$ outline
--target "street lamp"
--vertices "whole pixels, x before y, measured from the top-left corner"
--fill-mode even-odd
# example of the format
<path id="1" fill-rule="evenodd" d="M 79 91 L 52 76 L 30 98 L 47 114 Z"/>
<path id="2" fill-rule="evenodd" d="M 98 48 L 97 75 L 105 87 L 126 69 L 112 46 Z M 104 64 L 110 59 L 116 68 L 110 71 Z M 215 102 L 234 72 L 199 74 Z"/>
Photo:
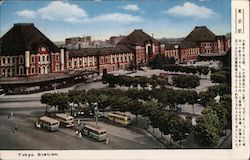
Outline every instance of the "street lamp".
<path id="1" fill-rule="evenodd" d="M 98 125 L 98 116 L 100 115 L 99 110 L 97 104 L 98 103 L 94 103 L 94 116 L 96 121 L 96 125 Z"/>

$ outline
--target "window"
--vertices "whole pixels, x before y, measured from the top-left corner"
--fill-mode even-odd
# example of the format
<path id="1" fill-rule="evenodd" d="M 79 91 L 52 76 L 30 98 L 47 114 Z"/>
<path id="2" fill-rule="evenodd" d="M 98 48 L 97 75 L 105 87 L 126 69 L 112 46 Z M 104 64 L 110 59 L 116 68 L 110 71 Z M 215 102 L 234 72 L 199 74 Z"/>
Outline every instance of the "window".
<path id="1" fill-rule="evenodd" d="M 115 62 L 115 58 L 113 56 L 113 64 Z"/>
<path id="2" fill-rule="evenodd" d="M 55 55 L 56 57 L 56 61 L 58 61 L 59 57 L 59 55 Z"/>
<path id="3" fill-rule="evenodd" d="M 5 64 L 5 58 L 3 58 L 3 64 Z"/>
<path id="4" fill-rule="evenodd" d="M 106 56 L 105 62 L 108 63 L 108 58 Z"/>
<path id="5" fill-rule="evenodd" d="M 76 61 L 77 63 L 76 59 L 74 62 L 74 66 L 75 66 L 77 65 Z"/>
<path id="6" fill-rule="evenodd" d="M 7 69 L 7 76 L 10 76 L 11 72 L 10 69 Z"/>
<path id="7" fill-rule="evenodd" d="M 39 67 L 39 74 L 41 74 L 41 67 Z"/>
<path id="8" fill-rule="evenodd" d="M 121 62 L 123 62 L 123 57 L 121 57 Z"/>
<path id="9" fill-rule="evenodd" d="M 45 56 L 42 56 L 42 60 L 44 63 L 45 59 Z"/>
<path id="10" fill-rule="evenodd" d="M 49 56 L 47 56 L 47 61 L 49 61 Z"/>
<path id="11" fill-rule="evenodd" d="M 35 71 L 33 67 L 32 68 L 32 73 L 35 73 Z"/>
<path id="12" fill-rule="evenodd" d="M 39 60 L 38 60 L 40 63 L 40 57 L 39 55 Z"/>
<path id="13" fill-rule="evenodd" d="M 22 76 L 23 72 L 23 68 L 20 68 L 20 73 Z"/>
<path id="14" fill-rule="evenodd" d="M 119 57 L 117 55 L 117 63 L 119 61 Z"/>
<path id="15" fill-rule="evenodd" d="M 56 71 L 59 71 L 60 69 L 60 67 L 58 63 L 56 66 Z"/>
<path id="16" fill-rule="evenodd" d="M 79 63 L 80 67 L 82 64 L 82 60 L 80 60 Z"/>
<path id="17" fill-rule="evenodd" d="M 127 62 L 127 57 L 125 55 L 125 62 Z"/>
<path id="18" fill-rule="evenodd" d="M 8 64 L 10 64 L 10 58 L 7 58 Z"/>
<path id="19" fill-rule="evenodd" d="M 16 70 L 14 69 L 12 69 L 12 75 L 13 77 L 16 73 L 15 74 Z"/>
<path id="20" fill-rule="evenodd" d="M 15 58 L 13 56 L 12 62 L 15 63 Z"/>
<path id="21" fill-rule="evenodd" d="M 69 67 L 71 67 L 71 61 L 69 61 L 68 65 L 69 63 Z"/>
<path id="22" fill-rule="evenodd" d="M 5 76 L 5 69 L 2 69 L 2 76 Z"/>
<path id="23" fill-rule="evenodd" d="M 33 55 L 31 59 L 32 61 L 33 64 L 34 62 L 35 61 Z"/>
<path id="24" fill-rule="evenodd" d="M 103 56 L 101 59 L 101 62 L 103 65 L 104 61 Z"/>

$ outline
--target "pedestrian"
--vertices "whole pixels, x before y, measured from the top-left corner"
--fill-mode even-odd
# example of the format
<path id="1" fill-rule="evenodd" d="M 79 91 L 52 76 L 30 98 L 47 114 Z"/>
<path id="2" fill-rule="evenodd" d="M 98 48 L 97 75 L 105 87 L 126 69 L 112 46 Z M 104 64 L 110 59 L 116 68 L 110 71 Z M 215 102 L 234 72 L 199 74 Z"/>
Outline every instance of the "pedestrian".
<path id="1" fill-rule="evenodd" d="M 109 144 L 109 138 L 107 136 L 106 140 L 106 144 Z"/>
<path id="2" fill-rule="evenodd" d="M 10 113 L 8 113 L 8 119 L 10 119 Z"/>
<path id="3" fill-rule="evenodd" d="M 81 139 L 82 136 L 81 132 L 79 132 L 79 136 Z"/>
<path id="4" fill-rule="evenodd" d="M 15 126 L 15 131 L 16 133 L 18 128 L 17 127 L 17 123 Z"/>

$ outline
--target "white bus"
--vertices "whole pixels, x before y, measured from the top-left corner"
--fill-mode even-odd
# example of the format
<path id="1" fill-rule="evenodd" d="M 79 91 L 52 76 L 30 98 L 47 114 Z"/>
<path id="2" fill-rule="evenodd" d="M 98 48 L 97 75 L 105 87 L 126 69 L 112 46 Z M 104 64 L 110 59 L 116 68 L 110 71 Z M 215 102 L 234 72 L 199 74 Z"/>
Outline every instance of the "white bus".
<path id="1" fill-rule="evenodd" d="M 74 117 L 68 115 L 63 113 L 59 113 L 55 115 L 55 119 L 59 121 L 61 123 L 59 124 L 65 127 L 73 127 L 74 125 Z"/>
<path id="2" fill-rule="evenodd" d="M 86 124 L 82 129 L 82 134 L 95 139 L 99 141 L 103 141 L 106 140 L 107 136 L 108 138 L 107 131 L 105 128 L 95 125 L 91 124 Z"/>
<path id="3" fill-rule="evenodd" d="M 39 117 L 38 124 L 39 125 L 44 128 L 49 130 L 50 131 L 54 131 L 58 130 L 60 123 L 60 122 L 55 119 L 48 117 L 44 116 L 40 118 Z"/>
<path id="4" fill-rule="evenodd" d="M 131 124 L 131 120 L 130 116 L 125 115 L 117 113 L 109 113 L 108 115 L 108 119 L 113 122 L 121 124 L 126 126 L 130 124 Z"/>

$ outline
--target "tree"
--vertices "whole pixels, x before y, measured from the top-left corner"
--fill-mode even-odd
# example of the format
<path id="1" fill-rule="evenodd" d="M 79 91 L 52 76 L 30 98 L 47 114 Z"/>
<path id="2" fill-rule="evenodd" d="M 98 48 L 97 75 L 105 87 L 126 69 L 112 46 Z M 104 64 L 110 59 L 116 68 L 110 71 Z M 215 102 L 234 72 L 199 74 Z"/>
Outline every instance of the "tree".
<path id="1" fill-rule="evenodd" d="M 116 83 L 117 85 L 117 80 L 116 76 L 112 75 L 113 74 L 109 74 L 105 76 L 104 80 L 105 84 L 107 82 L 109 85 L 109 87 L 115 87 Z"/>
<path id="2" fill-rule="evenodd" d="M 173 141 L 179 141 L 180 147 L 181 149 L 182 140 L 186 138 L 188 133 L 190 133 L 191 129 L 191 124 L 186 121 L 185 121 L 181 118 L 178 116 L 174 116 L 176 115 L 170 117 L 170 119 L 169 124 L 170 122 L 170 130 L 171 136 L 173 139 Z"/>
<path id="3" fill-rule="evenodd" d="M 202 91 L 204 92 L 200 92 L 199 95 L 199 100 L 200 98 L 199 104 L 204 105 L 202 106 L 206 106 L 210 101 L 214 101 L 214 97 L 211 93 L 204 91 L 206 92 Z"/>
<path id="4" fill-rule="evenodd" d="M 160 117 L 163 116 L 163 111 L 158 109 L 159 108 L 154 108 L 150 114 L 149 115 L 149 119 L 150 117 L 151 124 L 153 128 L 153 132 L 154 132 L 154 128 L 158 128 L 160 124 L 159 125 Z"/>
<path id="5" fill-rule="evenodd" d="M 154 75 L 149 79 L 149 83 L 153 86 L 151 87 L 154 88 L 159 84 L 158 77 L 159 76 Z"/>
<path id="6" fill-rule="evenodd" d="M 191 91 L 187 94 L 186 95 L 186 99 L 189 105 L 190 104 L 192 105 L 193 115 L 194 113 L 194 105 L 197 101 L 198 97 L 198 95 L 196 91 Z"/>
<path id="7" fill-rule="evenodd" d="M 227 123 L 227 108 L 226 108 L 219 103 L 211 102 L 202 112 L 202 114 L 212 113 L 216 113 L 216 114 L 218 117 L 220 124 L 219 131 L 220 129 L 220 134 L 224 134 L 222 132 L 223 129 L 226 129 Z"/>
<path id="8" fill-rule="evenodd" d="M 226 74 L 228 74 L 224 71 L 218 71 L 214 73 L 211 75 L 211 81 L 214 83 L 226 83 L 227 82 L 227 78 Z"/>
<path id="9" fill-rule="evenodd" d="M 85 90 L 79 91 L 71 90 L 68 92 L 69 102 L 73 103 L 72 104 L 71 109 L 71 116 L 72 114 L 72 106 L 73 108 L 75 103 L 76 104 L 79 106 L 82 101 L 83 103 L 83 97 L 85 100 L 86 92 Z"/>
<path id="10" fill-rule="evenodd" d="M 46 104 L 46 114 L 48 111 L 48 105 L 52 105 L 53 98 L 51 93 L 45 93 L 44 95 L 43 93 L 40 100 L 42 104 Z"/>
<path id="11" fill-rule="evenodd" d="M 219 132 L 220 123 L 217 114 L 213 112 L 210 112 L 203 115 L 203 116 L 197 119 L 197 124 L 194 128 L 194 134 L 197 141 L 201 144 L 206 147 L 213 147 L 216 145 L 217 145 L 219 138 Z"/>
<path id="12" fill-rule="evenodd" d="M 168 116 L 164 114 L 160 116 L 159 119 L 159 123 L 158 121 L 159 125 L 159 129 L 161 132 L 161 139 L 162 137 L 162 132 L 165 136 L 166 135 L 170 134 L 169 127 L 169 122 L 168 124 L 169 120 L 169 116 Z"/>
<path id="13" fill-rule="evenodd" d="M 155 56 L 153 60 L 150 64 L 151 67 L 155 69 L 161 69 L 166 65 L 171 64 L 175 64 L 175 60 L 174 57 L 169 58 L 164 56 L 165 55 L 158 54 L 156 55 Z"/>
<path id="14" fill-rule="evenodd" d="M 146 86 L 147 88 L 148 82 L 148 78 L 144 76 L 140 76 L 142 77 L 139 77 L 139 80 L 138 78 L 140 86 L 144 89 Z"/>
<path id="15" fill-rule="evenodd" d="M 142 105 L 140 101 L 136 100 L 131 100 L 133 101 L 129 101 L 128 104 L 129 109 L 132 114 L 136 115 L 136 125 L 138 120 L 138 115 L 142 112 L 141 109 L 142 109 L 141 106 Z"/>
<path id="16" fill-rule="evenodd" d="M 104 113 L 105 108 L 109 106 L 110 106 L 110 99 L 109 101 L 110 96 L 102 94 L 102 96 L 101 94 L 98 98 L 98 107 L 100 110 L 101 108 Z"/>
<path id="17" fill-rule="evenodd" d="M 99 91 L 95 89 L 92 89 L 88 91 L 86 95 L 87 95 L 86 99 L 90 107 L 93 109 L 94 105 L 94 104 L 98 102 Z"/>
<path id="18" fill-rule="evenodd" d="M 66 109 L 67 111 L 69 107 L 68 101 L 69 103 L 69 100 L 68 93 L 58 93 L 57 100 L 58 111 L 63 111 L 64 113 Z"/>
<path id="19" fill-rule="evenodd" d="M 173 83 L 176 87 L 185 88 L 194 88 L 200 85 L 200 78 L 196 76 L 192 76 L 180 75 L 176 75 L 178 76 L 173 76 L 172 81 L 173 79 Z"/>

